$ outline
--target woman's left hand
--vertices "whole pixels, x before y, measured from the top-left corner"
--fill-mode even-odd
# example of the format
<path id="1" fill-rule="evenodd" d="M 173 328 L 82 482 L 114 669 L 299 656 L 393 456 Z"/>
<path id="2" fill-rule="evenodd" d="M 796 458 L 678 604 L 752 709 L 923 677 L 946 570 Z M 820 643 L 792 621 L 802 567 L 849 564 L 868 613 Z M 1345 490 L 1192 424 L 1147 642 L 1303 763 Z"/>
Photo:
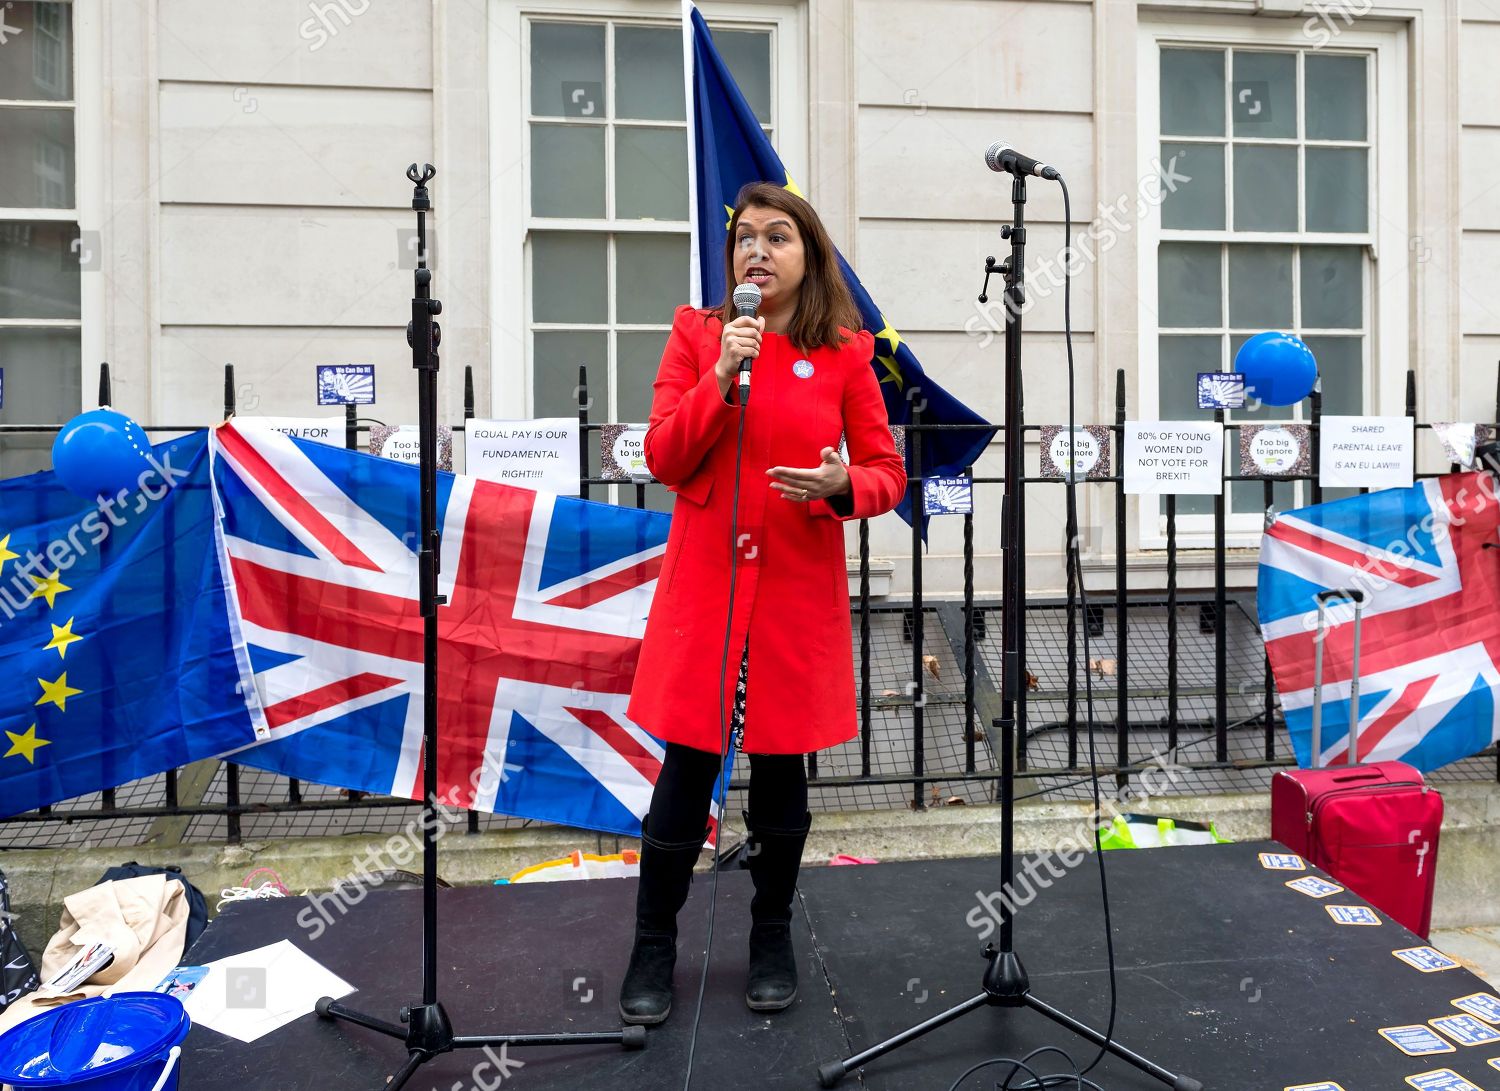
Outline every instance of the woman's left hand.
<path id="1" fill-rule="evenodd" d="M 766 470 L 767 475 L 776 479 L 771 484 L 772 488 L 779 490 L 784 499 L 801 502 L 823 499 L 848 491 L 850 487 L 850 474 L 834 448 L 825 446 L 821 453 L 822 462 L 819 466 L 807 469 L 778 466 Z"/>

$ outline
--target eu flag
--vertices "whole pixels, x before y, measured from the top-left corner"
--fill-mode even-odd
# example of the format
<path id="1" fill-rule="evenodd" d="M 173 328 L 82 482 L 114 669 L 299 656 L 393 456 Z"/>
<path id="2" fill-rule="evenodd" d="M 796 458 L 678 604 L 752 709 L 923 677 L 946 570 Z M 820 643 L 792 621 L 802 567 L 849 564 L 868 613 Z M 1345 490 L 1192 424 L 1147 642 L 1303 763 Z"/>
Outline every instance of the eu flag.
<path id="1" fill-rule="evenodd" d="M 692 161 L 692 303 L 712 306 L 722 299 L 725 289 L 722 254 L 736 195 L 744 185 L 762 180 L 778 183 L 800 196 L 804 196 L 793 181 L 717 51 L 701 14 L 688 1 L 685 6 L 684 33 L 690 91 L 689 150 Z M 923 424 L 987 426 L 987 422 L 927 376 L 912 351 L 870 297 L 849 264 L 839 255 L 840 267 L 866 327 L 876 338 L 872 362 L 892 425 L 909 425 L 914 405 L 919 405 Z M 992 426 L 924 431 L 921 438 L 921 476 L 956 476 L 976 461 L 996 433 Z M 910 493 L 896 510 L 910 523 Z M 907 443 L 908 471 L 913 477 L 912 442 Z"/>
<path id="2" fill-rule="evenodd" d="M 153 447 L 150 471 L 114 499 L 89 502 L 69 492 L 51 472 L 0 482 L 0 817 L 130 782 L 256 741 L 249 664 L 233 634 L 220 554 L 206 432 Z"/>

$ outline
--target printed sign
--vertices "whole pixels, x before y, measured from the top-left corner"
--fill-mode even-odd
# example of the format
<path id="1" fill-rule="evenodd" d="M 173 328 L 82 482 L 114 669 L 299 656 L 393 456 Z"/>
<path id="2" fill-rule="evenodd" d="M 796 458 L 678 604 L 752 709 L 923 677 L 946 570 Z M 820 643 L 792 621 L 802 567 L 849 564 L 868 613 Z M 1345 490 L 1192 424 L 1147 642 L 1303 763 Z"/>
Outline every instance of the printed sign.
<path id="1" fill-rule="evenodd" d="M 1414 483 L 1414 440 L 1413 421 L 1408 417 L 1323 416 L 1320 423 L 1320 484 L 1325 487 L 1406 488 Z"/>
<path id="2" fill-rule="evenodd" d="M 1299 855 L 1291 854 L 1259 853 L 1259 860 L 1262 867 L 1271 870 L 1283 870 L 1302 871 L 1306 869 L 1305 863 Z"/>
<path id="3" fill-rule="evenodd" d="M 342 417 L 328 418 L 268 417 L 264 416 L 234 416 L 235 426 L 242 429 L 265 429 L 278 431 L 296 438 L 309 439 L 335 446 L 344 446 L 346 441 L 346 423 Z"/>
<path id="4" fill-rule="evenodd" d="M 1490 1044 L 1500 1040 L 1500 1032 L 1470 1014 L 1463 1014 L 1430 1019 L 1429 1024 L 1463 1046 L 1473 1046 Z"/>
<path id="5" fill-rule="evenodd" d="M 1382 923 L 1376 913 L 1368 907 L 1347 905 L 1329 905 L 1324 907 L 1333 920 L 1340 925 L 1376 926 Z"/>
<path id="6" fill-rule="evenodd" d="M 1394 956 L 1423 973 L 1434 973 L 1459 967 L 1458 962 L 1429 946 L 1423 946 L 1392 951 Z"/>
<path id="7" fill-rule="evenodd" d="M 1068 428 L 1049 424 L 1040 429 L 1040 472 L 1043 477 L 1061 479 L 1068 477 L 1070 460 L 1076 457 L 1075 479 L 1096 479 L 1110 477 L 1110 428 L 1098 425 L 1080 426 L 1073 431 L 1073 443 L 1069 444 Z"/>
<path id="8" fill-rule="evenodd" d="M 1316 1083 L 1291 1086 L 1284 1088 L 1284 1091 L 1345 1091 L 1341 1084 L 1331 1081 L 1325 1081 Z"/>
<path id="9" fill-rule="evenodd" d="M 412 464 L 419 464 L 420 449 L 419 445 L 420 431 L 417 425 L 379 425 L 371 427 L 369 448 L 370 454 Z M 453 471 L 453 451 L 452 428 L 440 424 L 437 428 L 436 443 L 437 469 L 444 471 Z"/>
<path id="10" fill-rule="evenodd" d="M 1483 1091 L 1483 1090 L 1452 1070 L 1444 1068 L 1407 1077 L 1404 1081 L 1420 1091 Z"/>
<path id="11" fill-rule="evenodd" d="M 375 403 L 375 376 L 373 364 L 317 365 L 317 404 L 321 406 L 336 405 L 366 405 Z"/>
<path id="12" fill-rule="evenodd" d="M 607 479 L 643 482 L 653 481 L 653 477 L 646 465 L 644 451 L 644 441 L 647 428 L 646 424 L 605 424 L 600 431 L 601 476 Z"/>
<path id="13" fill-rule="evenodd" d="M 1500 1025 L 1500 1000 L 1493 995 L 1484 993 L 1476 993 L 1451 1001 L 1455 1007 L 1490 1023 Z"/>
<path id="14" fill-rule="evenodd" d="M 513 421 L 469 420 L 465 427 L 466 473 L 480 478 L 549 493 L 576 495 L 580 488 L 581 464 L 579 448 L 579 421 L 573 417 Z"/>
<path id="15" fill-rule="evenodd" d="M 1219 495 L 1222 491 L 1223 426 L 1217 422 L 1163 421 L 1159 422 L 1127 422 L 1124 427 L 1124 487 L 1127 494 Z"/>
<path id="16" fill-rule="evenodd" d="M 1244 374 L 1236 372 L 1197 373 L 1197 403 L 1199 409 L 1241 409 L 1245 402 L 1246 387 Z"/>
<path id="17" fill-rule="evenodd" d="M 1308 476 L 1311 471 L 1311 454 L 1310 431 L 1307 425 L 1292 424 L 1288 425 L 1244 425 L 1239 430 L 1240 475 L 1252 477 L 1285 477 Z"/>
<path id="18" fill-rule="evenodd" d="M 952 514 L 973 514 L 972 478 L 959 476 L 926 478 L 923 483 L 924 510 L 927 515 Z"/>
<path id="19" fill-rule="evenodd" d="M 1343 887 L 1323 880 L 1314 876 L 1307 876 L 1295 880 L 1289 881 L 1284 885 L 1314 898 L 1322 898 L 1345 891 Z"/>
<path id="20" fill-rule="evenodd" d="M 1441 1037 L 1428 1026 L 1418 1024 L 1379 1029 L 1378 1033 L 1409 1056 L 1424 1056 L 1443 1053 L 1456 1052 L 1456 1048 Z"/>

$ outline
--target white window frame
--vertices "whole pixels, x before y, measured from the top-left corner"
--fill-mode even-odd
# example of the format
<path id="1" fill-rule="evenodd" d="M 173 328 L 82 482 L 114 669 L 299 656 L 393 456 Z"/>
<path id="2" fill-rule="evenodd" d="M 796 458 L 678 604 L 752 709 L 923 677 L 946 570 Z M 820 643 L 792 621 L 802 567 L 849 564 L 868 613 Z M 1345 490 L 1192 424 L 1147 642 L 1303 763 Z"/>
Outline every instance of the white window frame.
<path id="1" fill-rule="evenodd" d="M 34 208 L 0 205 L 0 222 L 35 221 L 73 223 L 83 232 L 103 223 L 104 161 L 103 89 L 100 75 L 105 69 L 101 0 L 60 0 L 71 6 L 73 46 L 73 98 L 69 100 L 0 100 L 4 105 L 70 110 L 74 124 L 74 206 L 70 208 Z M 104 255 L 100 255 L 100 270 L 80 271 L 80 318 L 71 319 L 0 318 L 0 327 L 27 329 L 80 329 L 80 411 L 94 402 L 96 387 L 89 380 L 89 367 L 106 358 L 104 325 L 106 276 L 102 273 Z M 12 39 L 12 48 L 20 44 L 18 39 Z"/>
<path id="2" fill-rule="evenodd" d="M 1330 52 L 1361 52 L 1373 54 L 1369 91 L 1374 100 L 1370 180 L 1373 193 L 1370 221 L 1365 299 L 1366 329 L 1365 413 L 1401 416 L 1405 411 L 1405 376 L 1411 358 L 1407 248 L 1409 223 L 1408 40 L 1405 25 L 1367 19 L 1344 28 L 1326 44 Z M 1278 20 L 1207 16 L 1186 21 L 1177 13 L 1141 13 L 1139 26 L 1137 72 L 1138 163 L 1140 173 L 1149 174 L 1161 148 L 1159 51 L 1163 46 L 1308 49 L 1312 43 L 1303 19 Z M 1162 236 L 1160 202 L 1145 202 L 1138 253 L 1139 323 L 1137 398 L 1131 420 L 1159 420 L 1158 328 L 1155 314 L 1158 295 L 1158 247 Z M 1141 550 L 1166 548 L 1165 519 L 1156 496 L 1142 496 L 1137 506 L 1136 527 Z M 1251 549 L 1260 543 L 1262 516 L 1251 512 L 1226 517 L 1226 546 Z M 1177 516 L 1178 547 L 1204 547 L 1213 545 L 1211 516 Z M 1253 241 L 1273 243 L 1348 243 L 1348 235 L 1265 233 Z M 1237 431 L 1226 430 L 1225 472 L 1238 472 Z M 1247 241 L 1229 230 L 1196 232 L 1195 238 L 1206 242 Z M 1226 171 L 1226 187 L 1234 183 Z"/>
<path id="3" fill-rule="evenodd" d="M 496 419 L 528 419 L 533 415 L 529 286 L 526 274 L 527 243 L 531 227 L 529 141 L 526 108 L 530 77 L 526 22 L 531 19 L 640 21 L 681 28 L 681 0 L 615 0 L 609 4 L 562 0 L 491 0 L 495 5 L 490 22 L 491 213 L 495 243 L 492 248 L 491 349 L 490 413 Z M 777 151 L 806 193 L 810 109 L 807 94 L 807 38 L 804 9 L 785 2 L 734 1 L 699 5 L 705 19 L 737 29 L 772 30 L 772 105 Z M 633 231 L 688 234 L 685 222 L 546 219 L 548 227 L 618 234 Z M 590 415 L 602 423 L 609 415 L 601 410 Z"/>

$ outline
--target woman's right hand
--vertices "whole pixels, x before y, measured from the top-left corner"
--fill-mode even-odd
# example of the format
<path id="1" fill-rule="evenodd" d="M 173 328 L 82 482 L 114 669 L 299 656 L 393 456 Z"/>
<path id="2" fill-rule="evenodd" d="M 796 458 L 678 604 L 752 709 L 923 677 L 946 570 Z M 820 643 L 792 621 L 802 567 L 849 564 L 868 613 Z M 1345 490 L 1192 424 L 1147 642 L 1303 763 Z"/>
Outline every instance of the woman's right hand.
<path id="1" fill-rule="evenodd" d="M 764 322 L 763 318 L 738 317 L 724 326 L 721 337 L 721 354 L 715 368 L 722 391 L 735 383 L 741 361 L 748 357 L 757 357 L 760 352 Z"/>

